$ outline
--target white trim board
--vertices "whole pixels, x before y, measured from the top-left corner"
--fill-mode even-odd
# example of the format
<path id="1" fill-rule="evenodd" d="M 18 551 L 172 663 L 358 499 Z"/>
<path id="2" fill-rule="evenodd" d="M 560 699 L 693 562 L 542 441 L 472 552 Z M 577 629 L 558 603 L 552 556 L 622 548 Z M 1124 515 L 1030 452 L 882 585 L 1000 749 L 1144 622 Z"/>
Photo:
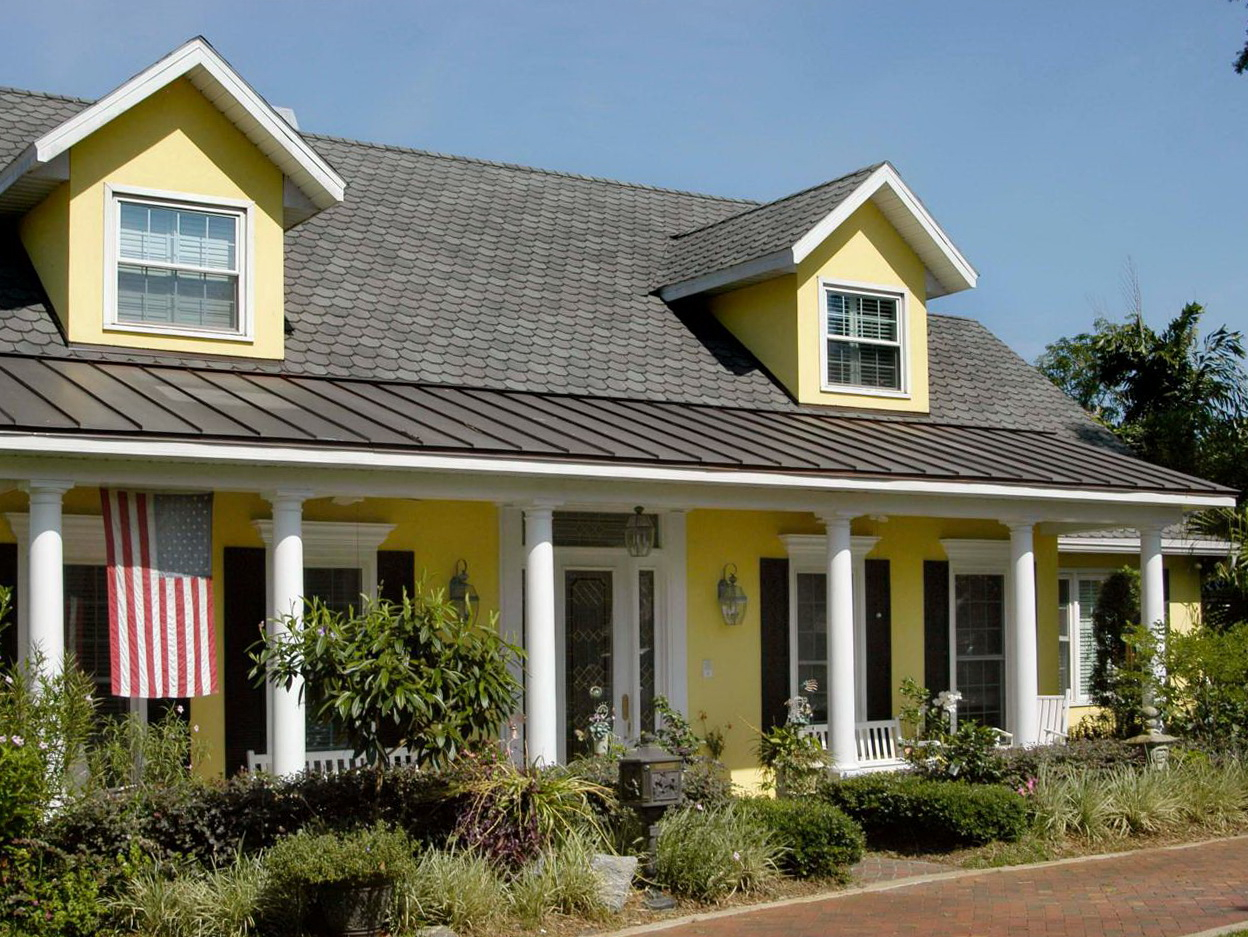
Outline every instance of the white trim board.
<path id="1" fill-rule="evenodd" d="M 1058 536 L 1058 553 L 1126 554 L 1131 555 L 1140 553 L 1140 537 L 1104 538 L 1083 538 L 1071 536 Z M 1229 542 L 1212 539 L 1193 539 L 1163 538 L 1162 543 L 1162 553 L 1169 556 L 1210 556 L 1225 557 L 1233 551 L 1233 545 Z"/>
<path id="2" fill-rule="evenodd" d="M 345 181 L 304 141 L 300 134 L 267 103 L 202 37 L 193 38 L 73 117 L 38 138 L 0 174 L 0 195 L 40 167 L 47 166 L 83 139 L 176 80 L 186 77 L 293 182 L 318 210 L 340 203 L 345 195 Z"/>
<path id="3" fill-rule="evenodd" d="M 813 498 L 837 493 L 870 496 L 909 495 L 981 499 L 1030 500 L 1049 505 L 1089 505 L 1188 510 L 1235 506 L 1233 495 L 1047 488 L 1036 485 L 837 477 L 758 471 L 730 471 L 708 468 L 680 468 L 608 463 L 569 462 L 359 450 L 324 447 L 269 446 L 243 444 L 119 439 L 64 435 L 0 434 L 0 454 L 62 456 L 76 460 L 95 457 L 175 463 L 190 462 L 306 469 L 348 469 L 447 472 L 463 477 L 474 475 L 616 482 L 693 483 L 725 488 L 805 491 Z M 864 508 L 861 513 L 906 513 L 902 510 Z M 994 516 L 993 508 L 983 508 L 975 516 Z M 5 470 L 5 476 L 22 478 L 21 474 Z M 78 477 L 71 464 L 65 468 L 72 477 Z"/>

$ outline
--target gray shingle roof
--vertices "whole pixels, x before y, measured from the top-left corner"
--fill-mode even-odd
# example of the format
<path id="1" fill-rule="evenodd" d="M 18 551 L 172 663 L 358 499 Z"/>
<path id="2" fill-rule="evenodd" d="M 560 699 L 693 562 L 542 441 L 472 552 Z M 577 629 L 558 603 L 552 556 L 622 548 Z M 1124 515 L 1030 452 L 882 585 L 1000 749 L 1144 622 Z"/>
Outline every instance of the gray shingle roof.
<path id="1" fill-rule="evenodd" d="M 348 182 L 346 200 L 288 233 L 286 269 L 287 356 L 282 362 L 174 358 L 143 352 L 66 345 L 9 221 L 0 220 L 0 352 L 94 360 L 175 363 L 216 369 L 453 385 L 785 411 L 802 410 L 743 346 L 714 320 L 687 307 L 671 308 L 651 293 L 671 244 L 704 239 L 749 228 L 782 239 L 833 208 L 869 169 L 753 210 L 753 203 L 314 135 L 304 135 Z M 932 314 L 929 319 L 932 415 L 886 419 L 1056 431 L 1104 442 L 1108 438 L 1077 406 L 975 321 Z M 40 134 L 63 121 L 90 102 L 0 89 L 0 167 Z"/>
<path id="2" fill-rule="evenodd" d="M 756 206 L 693 231 L 676 235 L 671 240 L 656 286 L 674 284 L 772 254 L 791 247 L 860 186 L 881 164 L 876 164 L 766 204 Z"/>

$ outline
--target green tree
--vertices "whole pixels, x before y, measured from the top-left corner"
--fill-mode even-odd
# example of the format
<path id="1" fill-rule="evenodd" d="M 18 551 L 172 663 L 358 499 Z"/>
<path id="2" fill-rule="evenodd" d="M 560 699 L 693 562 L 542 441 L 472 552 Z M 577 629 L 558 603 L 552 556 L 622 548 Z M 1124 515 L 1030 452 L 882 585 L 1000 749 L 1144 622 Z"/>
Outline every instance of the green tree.
<path id="1" fill-rule="evenodd" d="M 1237 74 L 1242 74 L 1248 71 L 1248 41 L 1246 41 L 1243 47 L 1239 52 L 1233 62 L 1233 67 Z M 1237 2 L 1237 0 L 1231 0 L 1231 2 Z"/>
<path id="2" fill-rule="evenodd" d="M 404 595 L 401 604 L 362 596 L 360 606 L 339 614 L 315 599 L 308 600 L 302 619 L 283 618 L 288 633 L 279 637 L 265 637 L 253 654 L 253 679 L 269 678 L 274 684 L 288 688 L 300 677 L 310 713 L 322 721 L 333 719 L 344 728 L 356 754 L 362 754 L 370 765 L 383 766 L 391 749 L 407 746 L 422 766 L 443 767 L 471 744 L 497 738 L 504 723 L 515 712 L 521 690 L 508 665 L 523 652 L 499 637 L 495 619 L 484 625 L 467 618 L 440 592 L 426 592 L 419 584 L 416 597 Z"/>

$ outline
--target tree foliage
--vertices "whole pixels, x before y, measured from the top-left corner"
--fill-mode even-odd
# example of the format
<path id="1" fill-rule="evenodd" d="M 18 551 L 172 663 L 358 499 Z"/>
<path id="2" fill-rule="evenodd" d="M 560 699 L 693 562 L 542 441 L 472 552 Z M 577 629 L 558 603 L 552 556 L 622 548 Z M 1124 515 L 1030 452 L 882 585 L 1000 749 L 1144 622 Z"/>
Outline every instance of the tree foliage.
<path id="1" fill-rule="evenodd" d="M 427 592 L 419 585 L 415 597 L 404 594 L 401 604 L 362 596 L 360 606 L 339 614 L 314 598 L 308 601 L 302 618 L 285 617 L 286 635 L 266 637 L 253 655 L 252 679 L 267 677 L 277 685 L 289 688 L 300 678 L 310 712 L 322 721 L 335 720 L 343 728 L 356 754 L 362 754 L 371 765 L 381 765 L 392 748 L 407 746 L 422 766 L 443 767 L 473 743 L 497 738 L 504 723 L 515 712 L 521 689 L 508 665 L 523 652 L 500 637 L 493 619 L 486 625 L 467 620 L 442 592 Z"/>

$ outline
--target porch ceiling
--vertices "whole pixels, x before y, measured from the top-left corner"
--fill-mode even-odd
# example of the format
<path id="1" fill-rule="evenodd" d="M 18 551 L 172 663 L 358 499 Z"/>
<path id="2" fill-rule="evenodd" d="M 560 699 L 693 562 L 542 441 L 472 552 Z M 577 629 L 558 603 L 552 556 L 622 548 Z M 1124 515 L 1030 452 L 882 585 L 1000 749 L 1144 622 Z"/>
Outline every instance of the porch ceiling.
<path id="1" fill-rule="evenodd" d="M 1164 469 L 1092 443 L 1049 432 L 948 425 L 801 412 L 776 412 L 670 403 L 418 384 L 301 377 L 160 366 L 0 356 L 0 432 L 275 445 L 525 459 L 769 472 L 837 478 L 974 482 L 1081 490 L 1212 495 L 1230 494 L 1229 490 L 1203 480 Z"/>

